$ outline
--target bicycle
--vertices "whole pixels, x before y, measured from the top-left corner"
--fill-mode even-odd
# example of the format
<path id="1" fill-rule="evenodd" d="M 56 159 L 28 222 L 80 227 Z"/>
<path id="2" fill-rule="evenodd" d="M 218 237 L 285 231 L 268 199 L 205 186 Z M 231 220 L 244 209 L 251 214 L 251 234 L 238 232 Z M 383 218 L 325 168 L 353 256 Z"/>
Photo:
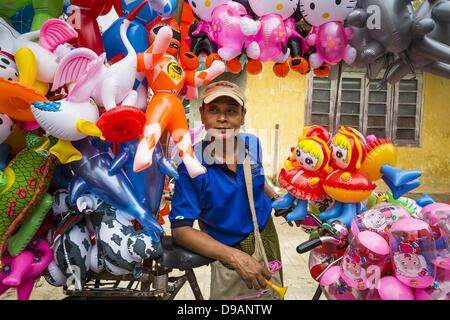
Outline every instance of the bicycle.
<path id="1" fill-rule="evenodd" d="M 296 250 L 299 254 L 310 253 L 309 260 L 309 267 L 311 276 L 318 282 L 323 274 L 333 266 L 337 264 L 341 259 L 349 243 L 349 232 L 347 228 L 337 221 L 331 222 L 333 223 L 324 222 L 314 215 L 308 212 L 308 216 L 316 222 L 318 226 L 316 231 L 312 233 L 311 238 L 297 246 Z M 283 216 L 290 212 L 290 209 L 280 209 L 275 211 L 275 216 Z M 318 286 L 312 300 L 319 300 L 321 296 L 322 292 L 320 285 Z"/>
<path id="2" fill-rule="evenodd" d="M 205 300 L 198 284 L 194 269 L 207 265 L 215 260 L 201 256 L 176 245 L 171 236 L 164 236 L 161 240 L 163 252 L 162 256 L 157 259 L 148 259 L 143 262 L 144 268 L 142 273 L 138 278 L 132 275 L 116 276 L 106 272 L 98 274 L 92 272 L 88 273 L 88 278 L 85 286 L 80 290 L 74 290 L 67 287 L 63 287 L 64 294 L 67 295 L 66 300 L 77 300 L 100 299 L 104 300 L 125 299 L 173 300 L 187 282 L 190 286 L 196 300 Z M 185 273 L 178 276 L 169 276 L 176 269 Z M 119 287 L 121 282 L 129 282 L 126 287 Z"/>

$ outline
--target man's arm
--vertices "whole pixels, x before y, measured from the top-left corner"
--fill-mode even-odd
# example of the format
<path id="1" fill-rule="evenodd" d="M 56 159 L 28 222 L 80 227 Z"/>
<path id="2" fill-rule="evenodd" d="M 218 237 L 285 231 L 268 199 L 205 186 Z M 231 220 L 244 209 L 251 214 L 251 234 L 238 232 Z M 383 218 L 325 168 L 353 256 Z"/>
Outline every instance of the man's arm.
<path id="1" fill-rule="evenodd" d="M 264 192 L 271 200 L 272 201 L 279 198 L 278 194 L 276 193 L 268 183 L 266 179 L 265 178 L 264 191 Z"/>
<path id="2" fill-rule="evenodd" d="M 182 246 L 191 251 L 203 256 L 209 257 L 213 259 L 221 261 L 233 267 L 246 283 L 249 289 L 253 288 L 259 290 L 266 287 L 265 278 L 270 279 L 270 274 L 256 259 L 244 252 L 234 248 L 225 245 L 217 241 L 210 236 L 208 234 L 188 226 L 172 229 L 172 234 L 175 241 L 178 245 Z"/>

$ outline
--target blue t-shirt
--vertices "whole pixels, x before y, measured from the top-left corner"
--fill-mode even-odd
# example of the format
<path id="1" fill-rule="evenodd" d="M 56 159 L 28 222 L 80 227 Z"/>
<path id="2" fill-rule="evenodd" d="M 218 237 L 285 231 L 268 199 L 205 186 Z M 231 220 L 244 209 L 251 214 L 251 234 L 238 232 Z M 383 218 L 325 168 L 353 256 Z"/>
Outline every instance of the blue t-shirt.
<path id="1" fill-rule="evenodd" d="M 184 164 L 179 165 L 179 179 L 175 184 L 174 195 L 172 201 L 172 209 L 169 217 L 172 229 L 184 226 L 192 226 L 195 220 L 200 220 L 204 225 L 209 235 L 218 241 L 226 245 L 232 246 L 238 243 L 248 236 L 254 230 L 246 187 L 243 166 L 243 158 L 246 153 L 250 158 L 253 181 L 253 188 L 255 207 L 259 227 L 262 231 L 267 223 L 272 210 L 270 199 L 264 193 L 265 178 L 262 163 L 262 154 L 259 139 L 253 135 L 242 134 L 238 135 L 238 164 L 236 173 L 228 169 L 227 164 L 211 164 L 210 159 L 201 157 L 207 144 L 203 141 L 195 145 L 195 152 L 197 157 L 207 169 L 206 173 L 193 179 L 188 174 Z"/>

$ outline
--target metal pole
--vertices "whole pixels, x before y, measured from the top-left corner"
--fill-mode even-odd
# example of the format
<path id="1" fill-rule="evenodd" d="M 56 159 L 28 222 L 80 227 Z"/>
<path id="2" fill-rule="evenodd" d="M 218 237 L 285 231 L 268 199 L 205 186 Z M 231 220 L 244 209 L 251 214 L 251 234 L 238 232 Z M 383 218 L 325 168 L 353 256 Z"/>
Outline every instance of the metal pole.
<path id="1" fill-rule="evenodd" d="M 273 167 L 273 181 L 277 181 L 278 163 L 279 136 L 279 124 L 276 124 L 275 127 L 274 148 Z"/>
<path id="2" fill-rule="evenodd" d="M 183 8 L 184 4 L 184 0 L 178 0 L 177 5 L 176 11 L 175 11 L 173 16 L 176 20 L 179 24 L 180 23 L 182 15 Z"/>

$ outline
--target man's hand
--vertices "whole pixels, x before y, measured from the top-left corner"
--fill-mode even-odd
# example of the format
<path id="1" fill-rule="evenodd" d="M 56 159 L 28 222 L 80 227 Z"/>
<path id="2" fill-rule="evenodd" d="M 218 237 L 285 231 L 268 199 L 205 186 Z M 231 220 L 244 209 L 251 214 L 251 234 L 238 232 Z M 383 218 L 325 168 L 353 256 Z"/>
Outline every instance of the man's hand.
<path id="1" fill-rule="evenodd" d="M 259 290 L 266 287 L 265 279 L 270 279 L 271 277 L 270 273 L 264 269 L 262 264 L 248 254 L 232 247 L 227 246 L 219 242 L 206 233 L 196 230 L 191 227 L 186 226 L 172 229 L 173 236 L 176 243 L 193 252 L 213 259 L 222 261 L 235 269 L 236 271 L 246 283 L 249 289 L 253 288 Z"/>
<path id="2" fill-rule="evenodd" d="M 232 258 L 230 262 L 231 265 L 242 278 L 245 282 L 248 288 L 251 289 L 259 290 L 266 287 L 266 283 L 265 279 L 269 280 L 271 276 L 269 272 L 263 268 L 262 264 L 258 262 L 255 258 L 244 252 L 237 249 L 234 249 L 232 253 Z"/>

